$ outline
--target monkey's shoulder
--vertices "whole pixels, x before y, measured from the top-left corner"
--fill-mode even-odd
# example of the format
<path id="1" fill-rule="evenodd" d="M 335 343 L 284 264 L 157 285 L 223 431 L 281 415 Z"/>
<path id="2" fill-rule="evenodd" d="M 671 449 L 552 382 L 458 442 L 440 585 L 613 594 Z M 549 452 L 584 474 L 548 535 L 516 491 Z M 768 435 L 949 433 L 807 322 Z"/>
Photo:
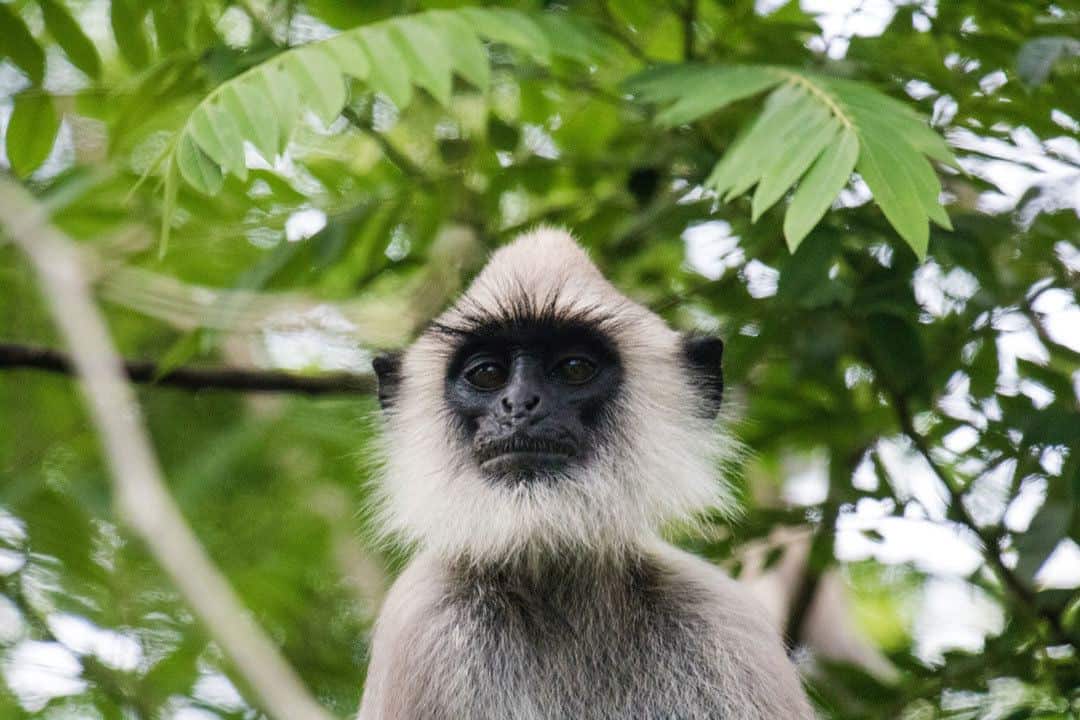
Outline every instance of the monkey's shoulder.
<path id="1" fill-rule="evenodd" d="M 797 679 L 775 630 L 734 581 L 705 561 L 665 545 L 629 563 L 611 567 L 556 563 L 541 572 L 520 573 L 505 569 L 481 571 L 449 567 L 430 557 L 419 557 L 395 584 L 379 622 L 384 654 L 397 669 L 388 672 L 398 696 L 411 698 L 414 705 L 407 717 L 429 717 L 418 708 L 441 708 L 430 717 L 727 718 L 808 718 Z M 411 682 L 408 693 L 400 686 Z"/>

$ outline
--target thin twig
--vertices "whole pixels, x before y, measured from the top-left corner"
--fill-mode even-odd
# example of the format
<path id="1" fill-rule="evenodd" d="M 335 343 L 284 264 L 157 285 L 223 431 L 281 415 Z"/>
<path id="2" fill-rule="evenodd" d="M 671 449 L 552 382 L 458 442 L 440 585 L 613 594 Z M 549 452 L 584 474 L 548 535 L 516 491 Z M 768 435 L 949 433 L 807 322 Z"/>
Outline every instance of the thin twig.
<path id="1" fill-rule="evenodd" d="M 823 573 L 822 568 L 812 567 L 812 559 L 819 554 L 814 547 L 825 543 L 831 547 L 834 543 L 835 525 L 838 514 L 838 506 L 833 504 L 826 508 L 830 511 L 818 527 L 814 535 L 805 566 L 796 583 L 784 629 L 784 636 L 789 648 L 795 648 L 802 642 L 806 621 L 813 603 L 817 596 Z"/>
<path id="2" fill-rule="evenodd" d="M 93 302 L 89 283 L 72 240 L 51 225 L 40 203 L 18 183 L 0 177 L 0 227 L 26 253 L 38 276 L 39 284 L 60 331 L 72 352 L 72 360 L 102 443 L 120 517 L 140 537 L 212 637 L 217 642 L 251 694 L 255 704 L 275 720 L 331 720 L 330 716 L 311 696 L 272 640 L 261 630 L 202 547 L 170 495 L 147 434 L 133 390 L 124 376 L 122 363 L 113 346 L 105 321 Z"/>
<path id="3" fill-rule="evenodd" d="M 427 184 L 433 180 L 427 175 L 424 170 L 399 150 L 381 133 L 376 130 L 359 115 L 353 108 L 347 106 L 343 109 L 342 114 L 352 126 L 364 133 L 378 144 L 381 151 L 388 160 L 406 175 L 416 181 Z"/>
<path id="4" fill-rule="evenodd" d="M 934 458 L 924 436 L 918 432 L 914 426 L 913 417 L 906 398 L 896 393 L 891 393 L 901 429 L 946 489 L 949 496 L 950 506 L 959 521 L 977 537 L 982 547 L 982 553 L 1000 582 L 1022 607 L 1034 616 L 1045 620 L 1050 626 L 1055 642 L 1068 644 L 1080 651 L 1080 643 L 1068 634 L 1057 614 L 1049 610 L 1040 608 L 1034 590 L 1027 585 L 1004 563 L 999 552 L 997 536 L 983 530 L 967 510 L 963 502 L 964 494 L 949 474 Z"/>
<path id="5" fill-rule="evenodd" d="M 611 10 L 607 0 L 602 0 L 599 4 L 600 9 L 606 23 L 602 26 L 602 30 L 625 47 L 630 54 L 647 64 L 652 64 L 652 60 L 637 43 L 621 26 L 619 21 Z"/>
<path id="6" fill-rule="evenodd" d="M 686 0 L 686 5 L 683 13 L 684 39 L 684 62 L 692 62 L 695 58 L 695 26 L 697 19 L 697 0 Z"/>
<path id="7" fill-rule="evenodd" d="M 162 373 L 154 362 L 126 360 L 122 363 L 128 380 L 135 383 L 165 386 L 194 391 L 212 389 L 249 392 L 276 392 L 315 395 L 338 394 L 372 394 L 376 388 L 372 375 L 338 372 L 307 376 L 289 372 L 225 366 L 205 367 L 180 366 Z M 48 348 L 11 343 L 0 343 L 0 369 L 29 369 L 71 375 L 77 371 L 70 355 Z"/>
<path id="8" fill-rule="evenodd" d="M 830 460 L 829 473 L 829 494 L 824 500 L 822 517 L 814 531 L 803 570 L 793 594 L 785 628 L 785 637 L 792 648 L 803 639 L 806 622 L 818 593 L 823 576 L 828 569 L 816 563 L 817 558 L 835 558 L 836 526 L 840 511 L 840 504 L 832 497 L 833 489 L 840 487 L 851 477 L 866 450 L 866 446 L 860 446 L 841 456 L 835 452 Z"/>

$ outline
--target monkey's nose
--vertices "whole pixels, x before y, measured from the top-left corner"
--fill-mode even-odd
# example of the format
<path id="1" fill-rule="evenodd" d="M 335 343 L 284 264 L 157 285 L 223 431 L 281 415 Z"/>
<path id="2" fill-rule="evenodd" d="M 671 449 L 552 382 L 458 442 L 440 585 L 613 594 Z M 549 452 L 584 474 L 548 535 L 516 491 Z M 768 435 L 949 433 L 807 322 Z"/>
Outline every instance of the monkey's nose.
<path id="1" fill-rule="evenodd" d="M 501 401 L 501 405 L 504 411 L 512 417 L 516 419 L 520 419 L 533 412 L 540 404 L 541 399 L 539 394 L 533 391 L 526 389 L 520 389 L 516 390 L 512 388 L 509 392 L 502 396 Z"/>
<path id="2" fill-rule="evenodd" d="M 545 389 L 542 365 L 531 357 L 518 357 L 514 362 L 510 379 L 499 399 L 499 405 L 504 417 L 515 423 L 527 420 L 535 420 L 537 414 L 543 411 Z"/>

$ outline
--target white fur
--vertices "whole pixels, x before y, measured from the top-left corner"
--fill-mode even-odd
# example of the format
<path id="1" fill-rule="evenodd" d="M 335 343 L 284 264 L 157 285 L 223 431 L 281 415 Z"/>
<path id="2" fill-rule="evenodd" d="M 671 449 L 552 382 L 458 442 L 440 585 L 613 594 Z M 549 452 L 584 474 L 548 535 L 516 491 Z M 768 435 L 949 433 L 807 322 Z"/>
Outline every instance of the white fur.
<path id="1" fill-rule="evenodd" d="M 479 562 L 498 561 L 533 550 L 574 545 L 605 553 L 645 542 L 671 523 L 692 523 L 701 512 L 730 505 L 726 488 L 718 477 L 718 466 L 733 453 L 734 443 L 695 410 L 700 398 L 680 360 L 680 336 L 657 315 L 622 295 L 601 274 L 568 232 L 541 228 L 498 250 L 461 299 L 435 322 L 450 325 L 460 324 L 470 313 L 525 302 L 537 307 L 550 304 L 556 315 L 594 313 L 614 342 L 624 367 L 616 425 L 621 436 L 600 451 L 587 470 L 555 483 L 500 485 L 486 480 L 450 428 L 444 386 L 451 350 L 446 336 L 430 329 L 406 351 L 401 371 L 402 382 L 388 416 L 383 451 L 385 470 L 379 494 L 382 523 L 389 532 L 445 558 L 467 557 Z"/>

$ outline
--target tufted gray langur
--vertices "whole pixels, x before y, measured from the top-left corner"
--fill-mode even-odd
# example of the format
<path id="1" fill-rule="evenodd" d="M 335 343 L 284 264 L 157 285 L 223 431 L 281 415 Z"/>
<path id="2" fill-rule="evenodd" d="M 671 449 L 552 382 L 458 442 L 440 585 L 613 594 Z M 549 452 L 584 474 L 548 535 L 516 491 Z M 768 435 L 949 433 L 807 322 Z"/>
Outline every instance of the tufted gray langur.
<path id="1" fill-rule="evenodd" d="M 415 557 L 396 581 L 376 623 L 361 720 L 669 720 L 802 720 L 814 717 L 795 670 L 766 614 L 720 569 L 661 540 L 661 529 L 673 523 L 691 523 L 705 511 L 731 505 L 717 470 L 734 445 L 715 424 L 723 389 L 720 339 L 678 334 L 654 313 L 617 292 L 566 232 L 541 228 L 497 251 L 462 298 L 429 326 L 407 351 L 375 359 L 385 423 L 379 510 L 386 530 L 418 548 Z"/>

